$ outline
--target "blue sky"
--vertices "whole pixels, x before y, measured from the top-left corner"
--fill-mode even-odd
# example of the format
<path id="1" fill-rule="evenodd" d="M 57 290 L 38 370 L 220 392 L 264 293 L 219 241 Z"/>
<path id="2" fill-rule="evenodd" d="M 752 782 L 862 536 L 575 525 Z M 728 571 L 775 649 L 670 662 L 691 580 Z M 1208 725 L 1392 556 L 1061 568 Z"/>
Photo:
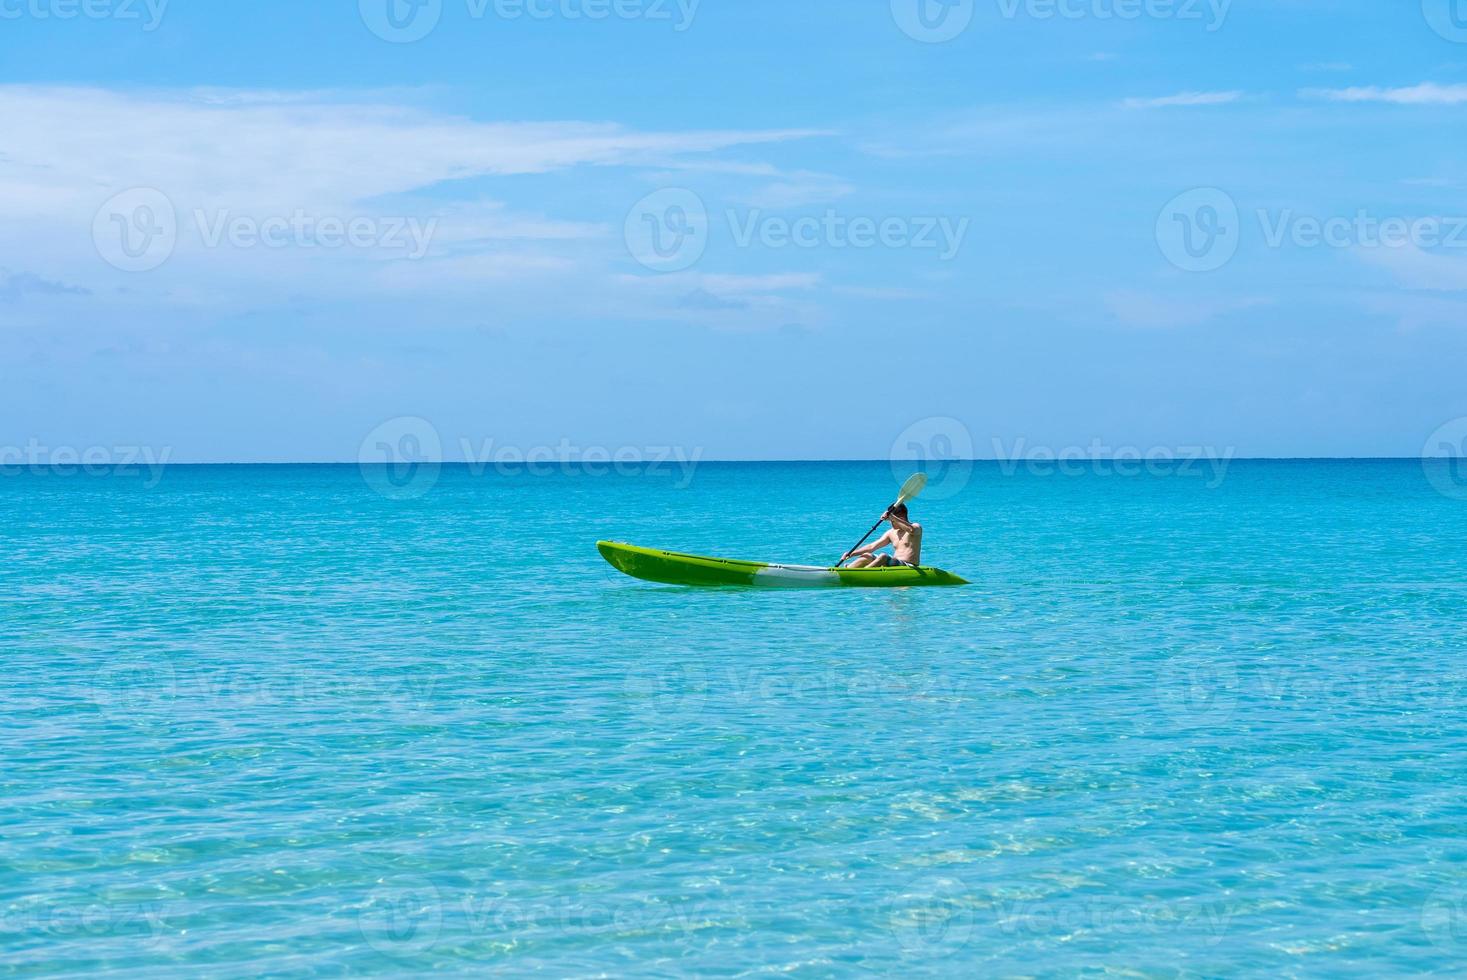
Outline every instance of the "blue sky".
<path id="1" fill-rule="evenodd" d="M 0 324 L 0 445 L 168 447 L 175 461 L 353 460 L 373 427 L 400 415 L 428 419 L 451 459 L 464 446 L 683 446 L 708 458 L 881 458 L 911 430 L 956 432 L 982 458 L 1030 447 L 1208 446 L 1242 455 L 1417 455 L 1433 430 L 1467 413 L 1467 0 L 954 0 L 770 0 L 389 0 L 305 4 L 283 0 L 6 0 L 0 7 L 6 55 L 0 74 Z"/>

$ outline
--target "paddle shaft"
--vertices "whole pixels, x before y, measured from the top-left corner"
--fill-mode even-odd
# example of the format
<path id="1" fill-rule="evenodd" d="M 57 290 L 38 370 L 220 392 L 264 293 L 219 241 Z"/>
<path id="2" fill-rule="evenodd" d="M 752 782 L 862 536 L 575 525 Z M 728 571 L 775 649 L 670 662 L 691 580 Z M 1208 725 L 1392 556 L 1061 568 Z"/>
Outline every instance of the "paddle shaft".
<path id="1" fill-rule="evenodd" d="M 872 527 L 846 554 L 835 567 L 839 567 L 853 555 L 851 553 L 863 545 L 866 541 L 886 520 L 885 513 Z"/>

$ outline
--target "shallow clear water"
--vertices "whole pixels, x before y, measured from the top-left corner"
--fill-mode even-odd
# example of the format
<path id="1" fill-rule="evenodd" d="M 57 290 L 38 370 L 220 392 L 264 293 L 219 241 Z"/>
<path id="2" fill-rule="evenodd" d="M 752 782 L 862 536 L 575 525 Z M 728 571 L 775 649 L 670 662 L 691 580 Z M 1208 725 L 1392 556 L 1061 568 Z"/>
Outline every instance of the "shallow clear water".
<path id="1" fill-rule="evenodd" d="M 140 976 L 414 973 L 433 967 L 561 976 L 885 972 L 939 974 L 1360 975 L 1458 969 L 1467 955 L 1467 495 L 1436 490 L 1416 462 L 1233 462 L 1220 482 L 1208 474 L 1004 473 L 996 463 L 942 473 L 912 514 L 927 526 L 927 561 L 974 580 L 967 590 L 687 591 L 621 578 L 595 554 L 598 537 L 731 557 L 828 563 L 873 521 L 898 481 L 887 464 L 703 464 L 691 476 L 442 472 L 422 497 L 391 500 L 355 467 L 172 468 L 161 478 L 31 474 L 0 478 L 0 606 L 5 624 L 0 786 L 0 970 L 28 973 L 121 970 Z"/>

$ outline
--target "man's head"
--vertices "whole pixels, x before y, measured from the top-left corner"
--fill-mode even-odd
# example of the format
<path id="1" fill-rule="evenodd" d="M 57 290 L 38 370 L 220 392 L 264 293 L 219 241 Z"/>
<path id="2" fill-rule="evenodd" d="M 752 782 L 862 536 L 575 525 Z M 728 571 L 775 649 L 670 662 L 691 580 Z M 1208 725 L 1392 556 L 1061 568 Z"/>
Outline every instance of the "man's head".
<path id="1" fill-rule="evenodd" d="M 890 508 L 889 513 L 903 520 L 908 520 L 908 511 L 905 503 L 897 503 Z"/>

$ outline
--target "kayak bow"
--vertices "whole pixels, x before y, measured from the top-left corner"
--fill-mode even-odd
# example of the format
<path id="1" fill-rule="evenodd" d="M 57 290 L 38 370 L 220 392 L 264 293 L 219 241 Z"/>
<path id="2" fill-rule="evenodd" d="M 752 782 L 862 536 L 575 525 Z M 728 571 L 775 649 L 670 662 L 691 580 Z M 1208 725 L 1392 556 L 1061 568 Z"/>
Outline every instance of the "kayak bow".
<path id="1" fill-rule="evenodd" d="M 650 549 L 617 542 L 600 541 L 596 546 L 608 563 L 629 576 L 659 583 L 690 586 L 747 586 L 777 588 L 899 587 L 969 585 L 960 577 L 937 568 L 900 566 L 853 569 L 790 565 L 723 559 Z"/>

